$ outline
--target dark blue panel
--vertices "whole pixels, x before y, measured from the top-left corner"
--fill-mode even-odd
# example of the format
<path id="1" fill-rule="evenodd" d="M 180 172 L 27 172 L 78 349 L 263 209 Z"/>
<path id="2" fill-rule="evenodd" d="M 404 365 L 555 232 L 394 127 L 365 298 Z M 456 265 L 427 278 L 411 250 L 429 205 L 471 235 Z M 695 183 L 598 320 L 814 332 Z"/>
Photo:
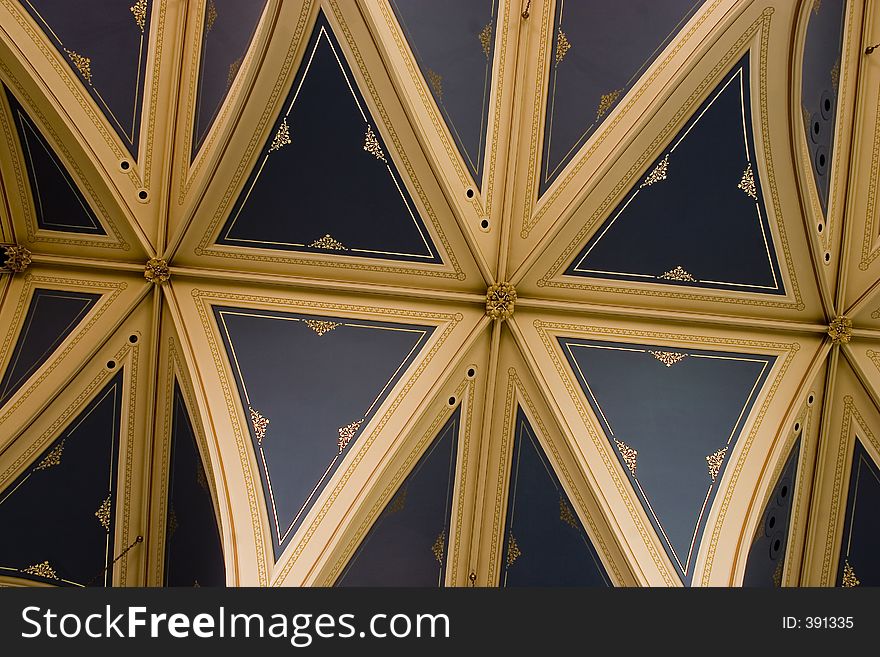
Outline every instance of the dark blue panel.
<path id="1" fill-rule="evenodd" d="M 35 125 L 11 93 L 5 89 L 17 130 L 32 192 L 38 228 L 47 230 L 102 235 L 106 233 L 63 164 Z"/>
<path id="2" fill-rule="evenodd" d="M 802 71 L 802 93 L 803 123 L 814 176 L 823 212 L 827 212 L 827 208 L 830 179 L 830 165 L 833 148 L 837 102 L 846 0 L 823 0 L 813 4 L 804 47 Z"/>
<path id="3" fill-rule="evenodd" d="M 175 381 L 168 498 L 166 525 L 164 585 L 169 586 L 225 586 L 225 565 L 217 519 L 207 478 L 188 413 L 178 384 Z"/>
<path id="4" fill-rule="evenodd" d="M 206 0 L 200 63 L 198 89 L 194 120 L 191 156 L 194 158 L 215 119 L 232 84 L 252 40 L 267 0 Z"/>
<path id="5" fill-rule="evenodd" d="M 304 60 L 290 90 L 287 100 L 257 163 L 218 239 L 218 244 L 434 263 L 441 262 L 411 199 L 398 174 L 337 41 L 324 15 L 320 14 L 306 50 Z"/>
<path id="6" fill-rule="evenodd" d="M 431 0 L 391 0 L 391 4 L 422 73 L 469 171 L 478 186 L 481 182 L 489 106 L 498 4 L 497 0 L 448 0 L 442 3 Z"/>
<path id="7" fill-rule="evenodd" d="M 3 528 L 4 540 L 0 541 L 0 573 L 59 584 L 111 586 L 113 570 L 109 568 L 114 556 L 114 522 L 116 503 L 116 477 L 119 445 L 121 404 L 123 393 L 121 370 L 97 396 L 25 472 L 0 493 L 0 524 Z"/>
<path id="8" fill-rule="evenodd" d="M 144 84 L 146 70 L 152 0 L 79 0 L 72 2 L 65 0 L 21 0 L 23 5 L 80 79 L 132 155 L 137 159 Z"/>
<path id="9" fill-rule="evenodd" d="M 520 407 L 517 414 L 506 522 L 501 570 L 501 585 L 505 587 L 526 586 L 608 586 L 612 585 L 593 545 Z"/>
<path id="10" fill-rule="evenodd" d="M 560 338 L 561 346 L 609 440 L 685 584 L 690 584 L 693 562 L 717 487 L 744 423 L 776 358 L 772 356 L 691 349 L 686 351 L 649 345 Z"/>
<path id="11" fill-rule="evenodd" d="M 217 307 L 214 311 L 233 369 L 245 415 L 251 418 L 251 437 L 261 471 L 277 558 L 359 434 L 422 348 L 434 329 L 430 327 L 258 310 Z"/>
<path id="12" fill-rule="evenodd" d="M 377 519 L 337 581 L 337 586 L 443 586 L 448 555 L 460 414 L 459 407 L 403 482 Z"/>
<path id="13" fill-rule="evenodd" d="M 855 444 L 843 535 L 838 570 L 838 586 L 880 586 L 880 523 L 876 512 L 880 506 L 880 470 L 857 437 Z"/>
<path id="14" fill-rule="evenodd" d="M 41 365 L 45 363 L 53 352 L 76 327 L 102 295 L 37 288 L 33 294 L 27 314 L 14 349 L 0 385 L 0 406 L 6 403 L 24 383 Z"/>
<path id="15" fill-rule="evenodd" d="M 544 192 L 599 126 L 607 114 L 638 80 L 654 60 L 696 11 L 703 0 L 627 0 L 623 2 L 584 2 L 580 0 L 556 0 L 554 27 L 548 55 L 550 65 L 547 106 L 540 185 L 540 193 Z"/>
<path id="16" fill-rule="evenodd" d="M 800 443 L 800 438 L 794 445 L 782 472 L 768 500 L 752 545 L 750 549 L 742 586 L 755 587 L 780 587 L 783 572 L 792 506 L 794 498 Z"/>
<path id="17" fill-rule="evenodd" d="M 646 172 L 568 268 L 565 275 L 775 294 L 785 294 L 763 200 L 752 134 L 749 89 L 748 54 L 728 74 Z"/>

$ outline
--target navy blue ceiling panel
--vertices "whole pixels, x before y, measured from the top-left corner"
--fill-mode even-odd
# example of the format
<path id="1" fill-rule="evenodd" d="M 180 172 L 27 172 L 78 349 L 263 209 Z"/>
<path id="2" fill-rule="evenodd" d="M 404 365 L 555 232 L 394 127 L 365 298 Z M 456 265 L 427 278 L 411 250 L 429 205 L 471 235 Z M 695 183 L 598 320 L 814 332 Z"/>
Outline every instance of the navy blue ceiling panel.
<path id="1" fill-rule="evenodd" d="M 448 0 L 442 3 L 431 0 L 391 0 L 391 4 L 422 73 L 469 171 L 479 187 L 482 177 L 497 20 L 498 0 Z"/>
<path id="2" fill-rule="evenodd" d="M 114 523 L 116 504 L 116 479 L 119 445 L 121 403 L 123 395 L 121 370 L 97 396 L 27 470 L 0 493 L 0 524 L 3 528 L 4 540 L 0 541 L 0 573 L 47 582 L 58 585 L 111 586 L 114 549 Z"/>
<path id="3" fill-rule="evenodd" d="M 218 239 L 217 244 L 433 263 L 441 262 L 411 198 L 407 192 L 326 18 L 321 13 L 306 49 L 305 56 L 275 126 Z"/>
<path id="4" fill-rule="evenodd" d="M 137 158 L 152 4 L 152 0 L 79 0 L 72 2 L 53 0 L 22 0 L 22 4 L 78 76 L 132 155 Z"/>
<path id="5" fill-rule="evenodd" d="M 640 344 L 616 343 L 595 340 L 560 338 L 560 344 L 610 443 L 685 584 L 690 584 L 693 563 L 707 516 L 731 452 L 776 357 L 694 349 L 684 350 Z"/>
<path id="6" fill-rule="evenodd" d="M 593 545 L 521 408 L 517 414 L 510 480 L 501 577 L 501 585 L 505 587 L 528 586 L 608 586 L 612 585 Z"/>
<path id="7" fill-rule="evenodd" d="M 225 567 L 219 529 L 209 486 L 191 422 L 178 384 L 175 381 L 167 513 L 166 520 L 164 586 L 225 586 Z"/>
<path id="8" fill-rule="evenodd" d="M 261 473 L 277 558 L 361 431 L 428 340 L 433 327 L 259 310 L 215 307 L 215 315 L 231 363 L 245 415 L 251 419 L 250 432 Z"/>
<path id="9" fill-rule="evenodd" d="M 880 522 L 878 522 L 877 510 L 880 506 L 880 470 L 857 437 L 855 444 L 841 550 L 839 560 L 837 581 L 839 586 L 849 587 L 856 586 L 880 586 Z"/>
<path id="10" fill-rule="evenodd" d="M 838 88 L 841 62 L 842 40 L 846 0 L 823 0 L 813 4 L 807 30 L 802 63 L 802 96 L 803 120 L 814 178 L 823 212 L 827 212 L 830 177 L 830 164 L 833 150 Z"/>
<path id="11" fill-rule="evenodd" d="M 749 87 L 749 54 L 738 62 L 653 163 L 643 179 L 638 181 L 567 269 L 566 275 L 772 294 L 785 294 L 765 207 L 753 142 Z"/>
<path id="12" fill-rule="evenodd" d="M 629 90 L 701 4 L 703 0 L 627 0 L 623 2 L 584 2 L 580 0 L 557 0 L 549 57 L 550 61 L 548 92 L 540 186 L 540 193 L 544 192 L 599 126 L 607 114 Z"/>
<path id="13" fill-rule="evenodd" d="M 0 384 L 0 406 L 6 403 L 24 383 L 41 365 L 45 363 L 53 352 L 76 327 L 100 298 L 101 294 L 94 294 L 37 288 L 34 292 L 19 336 Z"/>
<path id="14" fill-rule="evenodd" d="M 6 94 L 17 130 L 33 197 L 37 223 L 39 229 L 99 235 L 107 235 L 104 229 L 77 187 L 66 168 L 30 118 L 7 88 Z"/>
<path id="15" fill-rule="evenodd" d="M 790 522 L 791 512 L 794 498 L 800 443 L 800 439 L 794 445 L 782 472 L 767 502 L 749 553 L 742 585 L 749 587 L 777 587 L 781 586 Z"/>
<path id="16" fill-rule="evenodd" d="M 337 586 L 443 586 L 447 561 L 456 467 L 456 458 L 460 418 L 459 407 L 403 482 L 377 519 L 337 581 Z"/>
<path id="17" fill-rule="evenodd" d="M 191 154 L 193 158 L 201 146 L 223 103 L 247 52 L 266 4 L 266 0 L 208 0 L 205 6 L 204 25 L 202 35 L 201 52 Z"/>

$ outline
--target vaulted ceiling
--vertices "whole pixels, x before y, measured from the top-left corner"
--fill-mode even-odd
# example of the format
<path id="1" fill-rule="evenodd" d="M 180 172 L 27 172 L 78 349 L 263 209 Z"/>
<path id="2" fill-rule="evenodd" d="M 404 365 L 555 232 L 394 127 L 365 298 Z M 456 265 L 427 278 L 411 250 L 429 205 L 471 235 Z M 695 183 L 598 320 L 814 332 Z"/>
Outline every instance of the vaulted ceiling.
<path id="1" fill-rule="evenodd" d="M 880 66 L 880 4 L 877 0 L 635 0 L 620 4 L 567 0 L 357 0 L 89 0 L 70 5 L 46 0 L 0 0 L 0 249 L 0 528 L 0 585 L 799 586 L 880 585 L 880 526 L 871 510 L 880 496 Z"/>

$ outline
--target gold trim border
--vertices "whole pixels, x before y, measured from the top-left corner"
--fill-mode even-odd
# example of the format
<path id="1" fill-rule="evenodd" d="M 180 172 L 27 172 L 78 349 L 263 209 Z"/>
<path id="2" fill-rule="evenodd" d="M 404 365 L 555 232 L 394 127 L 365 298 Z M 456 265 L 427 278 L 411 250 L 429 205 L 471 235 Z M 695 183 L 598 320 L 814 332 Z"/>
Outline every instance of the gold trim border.
<path id="1" fill-rule="evenodd" d="M 878 104 L 875 119 L 874 137 L 872 147 L 872 155 L 866 207 L 866 221 L 859 265 L 859 270 L 866 271 L 871 263 L 880 255 L 880 244 L 875 245 L 877 241 L 877 234 L 875 219 L 878 215 L 878 182 L 880 182 L 880 104 Z"/>

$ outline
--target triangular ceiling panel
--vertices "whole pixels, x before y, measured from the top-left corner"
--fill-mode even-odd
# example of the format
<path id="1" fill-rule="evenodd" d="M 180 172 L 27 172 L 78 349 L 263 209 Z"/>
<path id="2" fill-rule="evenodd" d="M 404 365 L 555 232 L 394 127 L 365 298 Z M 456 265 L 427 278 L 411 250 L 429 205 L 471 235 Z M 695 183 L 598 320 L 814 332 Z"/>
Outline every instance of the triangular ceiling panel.
<path id="1" fill-rule="evenodd" d="M 254 36 L 258 24 L 267 0 L 207 0 L 204 11 L 197 93 L 194 118 L 191 159 L 193 159 L 204 141 L 231 87 Z"/>
<path id="2" fill-rule="evenodd" d="M 337 586 L 444 586 L 450 532 L 456 469 L 456 459 L 461 413 L 459 406 L 395 493 L 379 516 L 351 559 L 337 582 Z"/>
<path id="3" fill-rule="evenodd" d="M 0 406 L 6 403 L 34 372 L 45 363 L 55 350 L 80 323 L 97 302 L 101 295 L 92 293 L 48 289 L 39 287 L 34 290 L 24 322 L 0 384 Z"/>
<path id="4" fill-rule="evenodd" d="M 175 383 L 174 390 L 168 499 L 166 516 L 164 586 L 225 586 L 225 565 L 218 524 L 211 492 L 191 421 L 179 385 Z"/>
<path id="5" fill-rule="evenodd" d="M 0 572 L 55 584 L 109 586 L 111 582 L 116 506 L 116 481 L 123 393 L 122 370 L 105 387 L 19 477 L 5 486 L 0 495 L 0 520 L 7 540 L 0 542 Z"/>
<path id="6" fill-rule="evenodd" d="M 6 94 L 17 130 L 32 195 L 38 229 L 100 235 L 107 234 L 60 159 L 28 115 L 10 92 L 5 88 Z"/>
<path id="7" fill-rule="evenodd" d="M 753 587 L 777 587 L 781 586 L 790 526 L 791 513 L 796 489 L 796 479 L 801 440 L 797 440 L 793 447 L 783 470 L 768 499 L 749 553 L 742 586 Z"/>
<path id="8" fill-rule="evenodd" d="M 838 101 L 837 97 L 841 67 L 841 54 L 846 1 L 842 0 L 826 0 L 813 3 L 803 52 L 801 97 L 803 129 L 806 135 L 812 171 L 822 210 L 827 213 L 832 157 Z"/>
<path id="9" fill-rule="evenodd" d="M 443 116 L 467 168 L 477 185 L 481 186 L 486 140 L 498 6 L 497 0 L 458 0 L 442 3 L 417 0 L 391 0 L 391 5 L 434 99 Z"/>
<path id="10" fill-rule="evenodd" d="M 880 524 L 877 519 L 877 510 L 880 503 L 880 470 L 861 442 L 861 438 L 857 434 L 854 450 L 850 477 L 850 481 L 836 584 L 845 587 L 880 585 Z"/>
<path id="11" fill-rule="evenodd" d="M 548 91 L 539 194 L 544 192 L 658 55 L 699 7 L 704 0 L 630 0 L 626 2 L 604 3 L 556 0 L 551 49 Z"/>
<path id="12" fill-rule="evenodd" d="M 753 141 L 749 83 L 749 58 L 746 54 L 726 76 L 615 209 L 566 270 L 565 275 L 781 295 L 785 292 L 765 206 Z"/>
<path id="13" fill-rule="evenodd" d="M 433 331 L 432 327 L 385 322 L 215 306 L 214 312 L 232 367 L 262 478 L 276 559 L 290 539 L 353 444 L 397 382 L 418 355 Z"/>
<path id="14" fill-rule="evenodd" d="M 677 571 L 687 585 L 691 580 L 695 558 L 708 514 L 726 466 L 751 409 L 776 358 L 772 356 L 693 349 L 684 350 L 641 344 L 615 343 L 596 340 L 559 338 L 559 343 L 587 399 Z"/>
<path id="15" fill-rule="evenodd" d="M 216 241 L 222 245 L 367 257 L 435 264 L 442 261 L 399 174 L 326 17 L 321 12 L 305 51 L 305 56 L 280 114 L 253 170 Z"/>
<path id="16" fill-rule="evenodd" d="M 508 497 L 508 506 L 501 567 L 500 584 L 505 587 L 528 586 L 612 586 L 611 582 L 593 545 L 521 408 L 517 412 Z"/>
<path id="17" fill-rule="evenodd" d="M 79 0 L 75 3 L 46 0 L 22 0 L 22 4 L 81 81 L 133 157 L 137 159 L 152 5 L 152 0 L 138 0 L 110 2 L 103 0 Z"/>

